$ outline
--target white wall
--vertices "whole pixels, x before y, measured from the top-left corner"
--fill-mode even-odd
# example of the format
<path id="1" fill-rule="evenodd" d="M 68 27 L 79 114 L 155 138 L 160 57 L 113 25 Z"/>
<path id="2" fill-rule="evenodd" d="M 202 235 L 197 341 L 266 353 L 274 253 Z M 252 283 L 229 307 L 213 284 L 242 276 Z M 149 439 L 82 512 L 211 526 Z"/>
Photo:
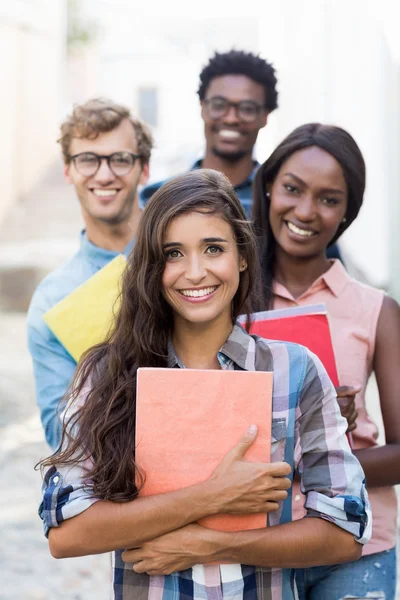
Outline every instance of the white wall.
<path id="1" fill-rule="evenodd" d="M 58 151 L 56 143 L 60 113 L 61 100 L 63 89 L 63 70 L 64 62 L 66 17 L 64 0 L 18 0 L 0 5 L 0 53 L 2 57 L 0 107 L 0 128 L 2 135 L 0 162 L 0 171 L 3 192 L 0 199 L 0 223 L 12 204 L 16 201 L 35 184 Z"/>
<path id="2" fill-rule="evenodd" d="M 367 189 L 363 207 L 359 217 L 344 236 L 341 243 L 344 250 L 355 264 L 364 271 L 369 280 L 377 285 L 387 285 L 391 277 L 389 257 L 391 209 L 392 198 L 398 198 L 400 190 L 393 171 L 393 112 L 400 109 L 393 104 L 393 92 L 398 83 L 393 80 L 396 66 L 381 22 L 368 4 L 362 0 L 347 2 L 328 0 L 308 0 L 304 2 L 288 0 L 275 8 L 275 14 L 265 8 L 265 21 L 274 19 L 273 36 L 260 37 L 262 54 L 274 61 L 279 72 L 280 109 L 272 116 L 270 126 L 263 133 L 258 149 L 258 157 L 264 161 L 272 147 L 297 126 L 314 120 L 342 126 L 354 136 L 362 151 L 367 165 Z M 260 26 L 261 31 L 265 22 L 261 19 Z"/>
<path id="3" fill-rule="evenodd" d="M 204 143 L 197 96 L 198 74 L 214 50 L 226 50 L 233 47 L 259 52 L 275 64 L 279 78 L 280 108 L 270 116 L 267 127 L 260 135 L 256 150 L 257 159 L 264 160 L 280 140 L 295 127 L 306 122 L 319 121 L 340 125 L 353 135 L 361 148 L 367 163 L 367 192 L 360 216 L 340 242 L 344 251 L 375 285 L 396 285 L 397 260 L 400 256 L 400 241 L 397 232 L 400 216 L 397 206 L 400 193 L 400 177 L 397 166 L 400 152 L 399 119 L 399 78 L 397 62 L 400 56 L 400 46 L 393 0 L 288 0 L 284 2 L 251 0 L 246 5 L 246 14 L 228 0 L 205 3 L 196 17 L 187 15 L 190 11 L 174 2 L 168 4 L 169 17 L 161 16 L 155 0 L 139 8 L 123 0 L 111 4 L 89 0 L 85 0 L 87 15 L 100 23 L 101 34 L 97 48 L 97 68 L 90 68 L 91 92 L 110 96 L 136 109 L 137 88 L 147 85 L 159 88 L 160 125 L 155 129 L 156 148 L 152 162 L 152 180 L 184 169 L 202 150 Z"/>

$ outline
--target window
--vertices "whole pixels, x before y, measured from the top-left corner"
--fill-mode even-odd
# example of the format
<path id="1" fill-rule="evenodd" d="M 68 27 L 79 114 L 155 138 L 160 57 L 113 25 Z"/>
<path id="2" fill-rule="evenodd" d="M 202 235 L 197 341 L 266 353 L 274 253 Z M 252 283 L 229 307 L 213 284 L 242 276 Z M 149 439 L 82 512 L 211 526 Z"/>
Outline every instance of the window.
<path id="1" fill-rule="evenodd" d="M 147 124 L 152 127 L 156 127 L 158 123 L 158 90 L 154 87 L 143 87 L 138 89 L 138 107 L 139 117 Z"/>

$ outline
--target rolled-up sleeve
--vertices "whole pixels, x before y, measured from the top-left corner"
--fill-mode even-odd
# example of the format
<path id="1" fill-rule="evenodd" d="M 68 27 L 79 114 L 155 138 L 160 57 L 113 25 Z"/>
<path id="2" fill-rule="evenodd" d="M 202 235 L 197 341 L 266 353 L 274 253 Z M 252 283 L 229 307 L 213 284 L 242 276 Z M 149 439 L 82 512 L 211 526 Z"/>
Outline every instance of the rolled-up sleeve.
<path id="1" fill-rule="evenodd" d="M 86 510 L 100 499 L 94 494 L 88 474 L 92 467 L 92 461 L 90 457 L 85 460 L 78 461 L 74 464 L 52 466 L 45 472 L 42 488 L 42 501 L 39 507 L 39 516 L 43 521 L 46 538 L 51 527 L 59 527 L 63 521 L 75 517 Z M 73 435 L 74 430 L 70 423 L 70 419 L 86 400 L 87 395 L 90 389 L 89 381 L 81 391 L 79 397 L 70 400 L 61 416 L 62 423 L 68 428 L 69 433 Z"/>
<path id="2" fill-rule="evenodd" d="M 372 523 L 371 511 L 365 484 L 365 476 L 359 461 L 351 452 L 346 435 L 347 421 L 341 416 L 335 390 L 320 360 L 309 352 L 304 380 L 296 413 L 295 444 L 295 465 L 301 478 L 301 492 L 306 495 L 305 506 L 308 517 L 320 517 L 333 523 L 354 535 L 357 542 L 364 544 L 370 539 Z"/>
<path id="3" fill-rule="evenodd" d="M 45 535 L 47 536 L 51 527 L 59 527 L 63 521 L 76 516 L 83 512 L 100 499 L 93 495 L 91 487 L 87 484 L 84 476 L 86 469 L 80 465 L 69 467 L 59 467 L 53 466 L 49 468 L 45 475 L 42 488 L 43 495 L 41 503 L 39 507 L 39 515 L 43 522 Z"/>

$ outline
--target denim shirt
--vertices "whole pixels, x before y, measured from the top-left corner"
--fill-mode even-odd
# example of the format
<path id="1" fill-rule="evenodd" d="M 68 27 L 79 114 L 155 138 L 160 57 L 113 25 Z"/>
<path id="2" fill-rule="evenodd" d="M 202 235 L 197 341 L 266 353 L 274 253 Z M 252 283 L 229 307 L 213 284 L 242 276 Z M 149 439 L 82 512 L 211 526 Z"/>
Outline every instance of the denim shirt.
<path id="1" fill-rule="evenodd" d="M 61 435 L 61 424 L 58 412 L 59 404 L 72 381 L 76 367 L 76 362 L 49 328 L 43 319 L 43 315 L 52 307 L 82 284 L 119 254 L 96 246 L 88 240 L 85 231 L 81 232 L 80 249 L 70 260 L 47 276 L 38 286 L 32 298 L 28 312 L 27 322 L 28 332 L 28 346 L 32 357 L 35 382 L 36 398 L 46 439 L 52 449 L 56 449 L 60 443 Z M 133 240 L 124 250 L 124 255 L 128 255 L 133 246 Z"/>
<path id="2" fill-rule="evenodd" d="M 242 182 L 234 187 L 234 189 L 246 213 L 247 218 L 251 219 L 253 199 L 253 182 L 257 171 L 260 165 L 257 161 L 253 161 L 253 169 L 249 176 Z M 165 183 L 170 179 L 165 180 L 153 183 L 145 187 L 141 192 L 139 196 L 139 201 L 142 209 L 150 199 L 153 194 Z M 202 164 L 202 159 L 198 159 L 193 165 L 190 170 L 200 169 Z"/>

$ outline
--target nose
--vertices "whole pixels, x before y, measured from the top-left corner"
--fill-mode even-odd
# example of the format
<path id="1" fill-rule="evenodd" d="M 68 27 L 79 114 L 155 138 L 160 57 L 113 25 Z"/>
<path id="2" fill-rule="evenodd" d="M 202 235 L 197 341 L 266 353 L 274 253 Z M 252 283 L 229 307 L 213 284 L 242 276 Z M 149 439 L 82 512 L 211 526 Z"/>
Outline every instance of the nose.
<path id="1" fill-rule="evenodd" d="M 109 167 L 106 159 L 102 158 L 101 161 L 99 168 L 94 177 L 96 181 L 103 184 L 103 185 L 112 181 L 116 178 L 115 177 L 113 173 Z"/>
<path id="2" fill-rule="evenodd" d="M 300 221 L 306 222 L 310 222 L 314 220 L 316 215 L 316 204 L 311 194 L 304 194 L 298 201 L 295 208 L 295 212 L 296 218 Z"/>
<path id="3" fill-rule="evenodd" d="M 207 272 L 204 266 L 200 257 L 196 255 L 193 255 L 188 258 L 186 269 L 186 273 L 185 274 L 187 279 L 194 284 L 197 285 L 207 276 Z"/>
<path id="4" fill-rule="evenodd" d="M 227 112 L 224 116 L 224 122 L 228 124 L 237 124 L 239 121 L 237 109 L 235 106 L 230 105 Z"/>

